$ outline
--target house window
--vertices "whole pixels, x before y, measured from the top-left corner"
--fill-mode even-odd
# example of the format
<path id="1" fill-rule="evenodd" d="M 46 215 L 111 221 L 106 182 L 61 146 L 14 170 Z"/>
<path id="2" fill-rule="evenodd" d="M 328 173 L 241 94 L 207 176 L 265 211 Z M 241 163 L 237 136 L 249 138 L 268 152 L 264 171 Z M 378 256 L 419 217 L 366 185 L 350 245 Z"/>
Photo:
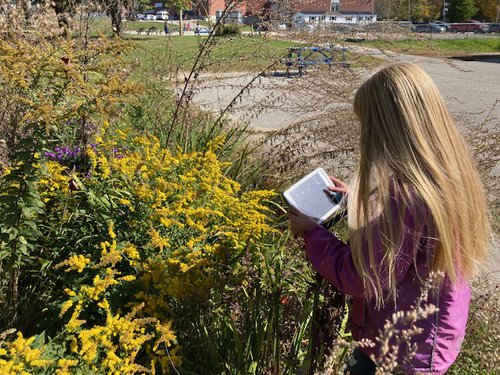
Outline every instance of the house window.
<path id="1" fill-rule="evenodd" d="M 331 2 L 330 11 L 333 12 L 339 12 L 340 10 L 340 0 L 332 0 Z"/>
<path id="2" fill-rule="evenodd" d="M 315 16 L 311 16 L 310 19 L 312 21 L 316 20 L 315 19 Z"/>
<path id="3" fill-rule="evenodd" d="M 333 17 L 330 17 L 331 22 L 332 21 L 336 21 L 337 17 L 335 16 L 331 16 Z"/>
<path id="4" fill-rule="evenodd" d="M 320 20 L 324 21 L 325 20 L 325 16 L 321 16 L 320 19 Z"/>
<path id="5" fill-rule="evenodd" d="M 344 19 L 349 22 L 350 21 L 352 21 L 352 16 L 349 16 Z"/>

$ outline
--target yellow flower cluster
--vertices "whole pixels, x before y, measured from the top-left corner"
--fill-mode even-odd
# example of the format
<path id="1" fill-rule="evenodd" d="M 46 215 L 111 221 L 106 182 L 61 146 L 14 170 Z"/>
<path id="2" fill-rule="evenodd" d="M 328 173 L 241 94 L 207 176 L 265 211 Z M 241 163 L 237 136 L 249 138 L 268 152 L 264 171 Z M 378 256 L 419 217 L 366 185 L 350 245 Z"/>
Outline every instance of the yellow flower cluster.
<path id="1" fill-rule="evenodd" d="M 67 272 L 73 271 L 73 270 L 78 272 L 79 273 L 83 272 L 83 271 L 90 261 L 90 259 L 80 254 L 76 255 L 72 255 L 66 260 L 62 262 L 61 262 L 54 266 L 56 269 L 64 266 L 68 267 L 64 270 Z"/>
<path id="2" fill-rule="evenodd" d="M 42 33 L 30 33 L 30 38 L 16 37 L 0 39 L 0 94 L 7 95 L 16 103 L 15 110 L 20 111 L 23 123 L 32 123 L 45 124 L 47 130 L 60 126 L 76 114 L 107 118 L 115 114 L 118 106 L 127 100 L 129 94 L 138 90 L 138 86 L 125 78 L 126 74 L 125 69 L 116 68 L 127 65 L 122 54 L 131 48 L 130 43 L 118 39 L 100 38 L 93 39 L 86 48 L 82 48 L 78 40 L 59 38 L 55 40 Z"/>
<path id="3" fill-rule="evenodd" d="M 122 275 L 118 268 L 123 266 L 127 258 L 129 264 L 134 264 L 140 260 L 140 256 L 135 246 L 128 244 L 118 247 L 114 225 L 111 221 L 108 225 L 108 233 L 112 242 L 105 241 L 101 243 L 101 255 L 99 259 L 89 265 L 88 270 L 97 270 L 96 274 L 89 285 L 80 285 L 78 290 L 67 289 L 66 292 L 70 298 L 61 306 L 61 317 L 73 307 L 72 313 L 66 325 L 66 330 L 71 340 L 70 346 L 73 357 L 79 359 L 92 370 L 97 370 L 112 374 L 133 374 L 139 372 L 154 372 L 156 366 L 161 366 L 163 373 L 168 373 L 170 365 L 167 352 L 176 338 L 172 330 L 170 321 L 160 320 L 154 316 L 136 317 L 139 312 L 144 309 L 144 304 L 135 303 L 131 312 L 125 315 L 113 312 L 108 299 L 104 296 L 113 292 L 113 288 L 135 280 L 135 275 Z M 106 318 L 103 325 L 94 324 L 89 326 L 86 321 L 80 318 L 82 313 L 93 304 L 97 304 Z M 141 350 L 149 355 L 149 368 L 142 364 L 136 363 L 136 356 Z M 76 262 L 71 258 L 57 266 L 72 265 Z M 73 365 L 75 362 L 66 362 L 59 364 Z M 176 356 L 176 361 L 180 364 L 180 357 Z M 75 267 L 67 270 L 79 271 Z M 175 352 L 175 347 L 170 353 Z"/>
<path id="4" fill-rule="evenodd" d="M 120 212 L 127 212 L 127 219 L 116 224 L 125 243 L 119 243 L 113 221 L 108 221 L 108 239 L 100 242 L 100 256 L 73 255 L 56 266 L 65 268 L 66 272 L 85 273 L 87 283 L 66 291 L 69 298 L 61 305 L 60 316 L 69 316 L 65 329 L 70 338 L 72 356 L 88 367 L 97 366 L 96 361 L 109 372 L 135 373 L 160 368 L 167 374 L 172 363 L 180 363 L 180 356 L 176 355 L 178 347 L 173 347 L 175 336 L 170 324 L 172 301 L 206 301 L 214 288 L 220 288 L 224 286 L 218 274 L 225 260 L 258 249 L 263 239 L 274 231 L 267 222 L 268 210 L 264 204 L 274 195 L 269 191 L 243 192 L 239 184 L 225 176 L 222 163 L 218 160 L 216 152 L 224 140 L 218 138 L 203 152 L 173 153 L 162 147 L 158 139 L 150 136 L 140 136 L 128 139 L 127 149 L 122 158 L 113 157 L 113 150 L 122 139 L 133 136 L 128 132 L 121 132 L 117 138 L 106 134 L 100 134 L 100 142 L 96 149 L 86 149 L 92 168 L 91 178 L 81 178 L 82 189 L 99 189 L 112 184 L 114 191 L 127 192 L 111 198 L 113 207 Z M 66 195 L 63 184 L 49 185 L 48 181 L 63 181 L 66 172 L 63 168 L 45 167 L 45 179 L 40 186 L 45 193 Z M 128 301 L 119 306 L 113 306 L 111 297 L 116 290 L 132 290 Z M 83 317 L 89 308 L 105 317 L 105 323 L 86 322 Z M 141 367 L 135 362 L 138 351 L 148 360 L 141 359 Z M 134 313 L 122 315 L 127 308 L 132 308 Z M 130 228 L 130 233 L 123 233 L 123 227 Z"/>
<path id="5" fill-rule="evenodd" d="M 43 368 L 53 363 L 53 361 L 41 358 L 43 353 L 43 349 L 33 348 L 31 346 L 36 337 L 25 339 L 20 331 L 18 332 L 16 338 L 13 342 L 7 343 L 7 347 L 0 347 L 0 366 L 1 374 L 12 374 L 27 375 L 37 368 Z"/>
<path id="6" fill-rule="evenodd" d="M 45 204 L 55 197 L 59 192 L 68 193 L 69 191 L 69 186 L 71 178 L 64 166 L 55 161 L 47 161 L 41 165 L 43 172 L 37 183 L 41 192 L 40 195 Z"/>

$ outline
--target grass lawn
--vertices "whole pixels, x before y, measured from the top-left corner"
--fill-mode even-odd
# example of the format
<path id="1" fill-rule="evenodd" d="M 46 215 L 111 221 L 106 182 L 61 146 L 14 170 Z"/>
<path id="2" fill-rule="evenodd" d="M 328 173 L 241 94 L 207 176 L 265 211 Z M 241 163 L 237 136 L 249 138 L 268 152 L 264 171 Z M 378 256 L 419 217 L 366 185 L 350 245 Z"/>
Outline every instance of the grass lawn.
<path id="1" fill-rule="evenodd" d="M 261 71 L 276 61 L 278 69 L 283 69 L 281 59 L 285 57 L 289 47 L 295 46 L 299 43 L 247 36 L 223 37 L 217 38 L 207 63 L 207 71 Z M 200 48 L 206 37 L 184 36 L 185 37 L 174 36 L 170 37 L 164 36 L 127 35 L 128 39 L 137 44 L 136 56 L 142 60 L 157 59 L 167 59 L 182 70 L 188 70 L 192 67 Z"/>
<path id="2" fill-rule="evenodd" d="M 163 21 L 125 21 L 123 25 L 126 31 L 136 31 L 140 29 L 148 29 L 153 26 L 158 28 L 163 33 Z M 111 19 L 106 17 L 101 18 L 97 18 L 90 21 L 90 26 L 94 34 L 98 33 L 102 33 L 106 34 L 112 32 Z M 169 29 L 172 31 L 178 31 L 178 21 L 173 23 L 169 23 Z"/>
<path id="3" fill-rule="evenodd" d="M 361 44 L 396 51 L 402 51 L 414 54 L 431 55 L 443 55 L 448 56 L 460 54 L 491 53 L 500 53 L 500 38 L 476 38 L 473 37 L 465 39 L 444 39 L 422 40 L 383 41 L 368 41 Z"/>

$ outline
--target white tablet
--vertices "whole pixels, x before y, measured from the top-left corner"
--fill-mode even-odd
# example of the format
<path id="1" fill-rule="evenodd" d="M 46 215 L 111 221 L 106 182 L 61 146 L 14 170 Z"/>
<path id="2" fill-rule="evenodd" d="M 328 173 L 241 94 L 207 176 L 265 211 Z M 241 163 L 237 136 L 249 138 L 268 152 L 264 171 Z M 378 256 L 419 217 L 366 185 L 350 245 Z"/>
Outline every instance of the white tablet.
<path id="1" fill-rule="evenodd" d="M 342 199 L 342 194 L 324 190 L 333 184 L 326 173 L 322 168 L 318 168 L 304 177 L 285 191 L 283 194 L 288 203 L 303 213 L 314 219 L 317 223 L 321 223 L 328 219 L 336 211 L 341 207 L 340 203 Z"/>

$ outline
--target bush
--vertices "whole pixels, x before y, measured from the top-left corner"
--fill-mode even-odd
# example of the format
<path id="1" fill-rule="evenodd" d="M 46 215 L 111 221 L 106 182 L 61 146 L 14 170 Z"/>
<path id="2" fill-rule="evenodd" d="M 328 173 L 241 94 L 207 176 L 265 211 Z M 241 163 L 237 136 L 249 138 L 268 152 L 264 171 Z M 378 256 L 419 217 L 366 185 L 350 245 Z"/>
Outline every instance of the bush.
<path id="1" fill-rule="evenodd" d="M 228 24 L 221 24 L 216 27 L 214 33 L 214 35 L 219 36 L 230 36 L 241 35 L 241 27 L 237 24 L 232 23 Z"/>

